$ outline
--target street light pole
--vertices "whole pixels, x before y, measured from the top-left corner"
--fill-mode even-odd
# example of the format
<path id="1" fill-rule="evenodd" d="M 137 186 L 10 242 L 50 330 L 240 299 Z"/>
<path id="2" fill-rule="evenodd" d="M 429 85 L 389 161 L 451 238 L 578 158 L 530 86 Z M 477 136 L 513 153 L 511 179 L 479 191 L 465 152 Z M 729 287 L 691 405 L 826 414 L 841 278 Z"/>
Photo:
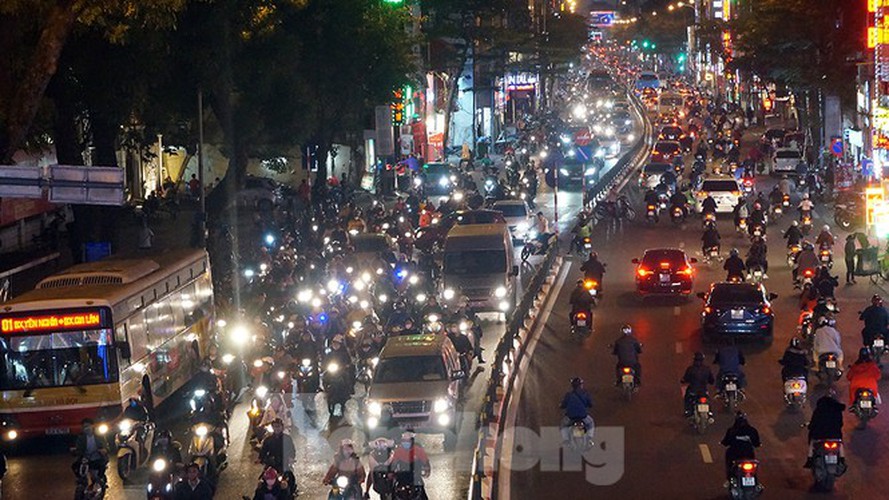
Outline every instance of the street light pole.
<path id="1" fill-rule="evenodd" d="M 204 179 L 203 150 L 204 141 L 203 122 L 203 100 L 202 89 L 199 88 L 197 95 L 198 117 L 198 174 L 199 188 L 200 210 L 198 216 L 199 219 L 197 228 L 199 232 L 198 243 L 206 246 L 207 227 L 206 224 L 206 191 Z"/>

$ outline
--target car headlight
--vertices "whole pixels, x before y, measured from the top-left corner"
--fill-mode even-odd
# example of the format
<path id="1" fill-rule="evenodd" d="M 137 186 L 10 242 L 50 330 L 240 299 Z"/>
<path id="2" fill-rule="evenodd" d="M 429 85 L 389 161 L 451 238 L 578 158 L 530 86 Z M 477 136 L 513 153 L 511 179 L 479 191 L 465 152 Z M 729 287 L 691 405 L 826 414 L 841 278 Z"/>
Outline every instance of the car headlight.
<path id="1" fill-rule="evenodd" d="M 560 168 L 560 170 L 559 170 L 562 175 L 567 176 L 569 175 L 569 171 L 565 168 Z"/>
<path id="2" fill-rule="evenodd" d="M 509 310 L 510 304 L 508 301 L 504 300 L 499 303 L 499 308 L 501 312 L 506 312 Z"/>
<path id="3" fill-rule="evenodd" d="M 452 300 L 455 296 L 455 292 L 452 288 L 448 288 L 444 290 L 443 295 L 444 299 L 447 300 Z"/>
<path id="4" fill-rule="evenodd" d="M 505 297 L 507 293 L 507 289 L 503 286 L 501 286 L 496 289 L 495 290 L 495 295 L 497 298 L 501 298 Z"/>
<path id="5" fill-rule="evenodd" d="M 381 416 L 382 412 L 382 404 L 376 401 L 369 401 L 367 407 L 369 415 L 377 417 Z"/>
<path id="6" fill-rule="evenodd" d="M 131 430 L 133 425 L 133 421 L 129 419 L 122 419 L 118 424 L 119 429 L 120 433 L 124 435 L 128 434 Z"/>
<path id="7" fill-rule="evenodd" d="M 443 177 L 441 179 L 440 177 L 438 184 L 442 187 L 446 187 L 449 185 L 449 181 L 447 178 Z"/>
<path id="8" fill-rule="evenodd" d="M 595 175 L 596 171 L 596 169 L 595 167 L 591 167 L 586 169 L 585 174 L 587 176 L 591 176 Z"/>
<path id="9" fill-rule="evenodd" d="M 434 413 L 442 413 L 448 410 L 449 406 L 448 401 L 442 398 L 440 398 L 434 401 L 433 408 Z"/>
<path id="10" fill-rule="evenodd" d="M 7 431 L 5 436 L 7 440 L 12 441 L 18 438 L 18 433 L 16 430 L 12 429 L 8 431 Z"/>

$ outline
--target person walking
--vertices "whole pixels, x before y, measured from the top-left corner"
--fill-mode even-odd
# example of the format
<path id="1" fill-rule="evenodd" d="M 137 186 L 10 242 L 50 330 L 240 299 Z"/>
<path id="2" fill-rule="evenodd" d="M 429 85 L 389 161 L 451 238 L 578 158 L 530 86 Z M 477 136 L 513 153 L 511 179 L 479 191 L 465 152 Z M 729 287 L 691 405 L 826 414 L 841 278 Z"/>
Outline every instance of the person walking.
<path id="1" fill-rule="evenodd" d="M 844 248 L 844 257 L 846 269 L 846 274 L 845 276 L 846 284 L 856 284 L 855 275 L 855 259 L 857 251 L 856 246 L 856 238 L 854 234 L 849 234 L 846 238 Z"/>

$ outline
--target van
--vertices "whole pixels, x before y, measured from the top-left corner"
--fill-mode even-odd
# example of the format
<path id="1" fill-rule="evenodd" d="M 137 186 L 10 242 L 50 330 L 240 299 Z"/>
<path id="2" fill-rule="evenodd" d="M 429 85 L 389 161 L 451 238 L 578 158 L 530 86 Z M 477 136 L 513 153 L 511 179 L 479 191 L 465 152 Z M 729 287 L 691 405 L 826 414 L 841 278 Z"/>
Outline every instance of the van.
<path id="1" fill-rule="evenodd" d="M 658 99 L 658 113 L 661 115 L 665 115 L 680 111 L 684 108 L 684 99 L 680 94 L 670 93 L 663 92 Z"/>
<path id="2" fill-rule="evenodd" d="M 456 226 L 450 230 L 445 240 L 443 260 L 442 280 L 443 296 L 449 296 L 455 294 L 466 296 L 474 309 L 478 311 L 494 311 L 506 313 L 515 305 L 516 276 L 518 272 L 510 233 L 507 224 L 476 224 L 478 225 Z"/>
<path id="3" fill-rule="evenodd" d="M 775 151 L 772 159 L 771 174 L 797 174 L 797 165 L 803 161 L 801 152 L 799 150 L 791 148 L 780 148 Z"/>
<path id="4" fill-rule="evenodd" d="M 458 426 L 458 405 L 462 397 L 467 376 L 462 370 L 459 355 L 447 336 L 433 333 L 390 337 L 381 351 L 367 395 L 366 406 L 366 423 L 368 431 L 381 433 L 393 427 L 410 428 L 419 433 L 444 433 L 445 447 L 452 449 L 456 441 Z"/>

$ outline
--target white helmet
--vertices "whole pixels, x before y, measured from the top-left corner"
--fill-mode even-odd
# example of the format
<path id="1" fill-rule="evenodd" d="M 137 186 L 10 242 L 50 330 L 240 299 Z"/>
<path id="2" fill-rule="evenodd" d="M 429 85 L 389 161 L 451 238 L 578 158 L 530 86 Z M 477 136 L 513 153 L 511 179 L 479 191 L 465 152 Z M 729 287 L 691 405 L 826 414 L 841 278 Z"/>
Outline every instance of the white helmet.
<path id="1" fill-rule="evenodd" d="M 805 200 L 808 200 L 809 198 L 809 197 L 808 193 L 804 193 L 802 198 Z"/>
<path id="2" fill-rule="evenodd" d="M 826 224 L 825 224 L 822 229 L 823 231 L 828 232 L 830 231 L 830 226 Z"/>

